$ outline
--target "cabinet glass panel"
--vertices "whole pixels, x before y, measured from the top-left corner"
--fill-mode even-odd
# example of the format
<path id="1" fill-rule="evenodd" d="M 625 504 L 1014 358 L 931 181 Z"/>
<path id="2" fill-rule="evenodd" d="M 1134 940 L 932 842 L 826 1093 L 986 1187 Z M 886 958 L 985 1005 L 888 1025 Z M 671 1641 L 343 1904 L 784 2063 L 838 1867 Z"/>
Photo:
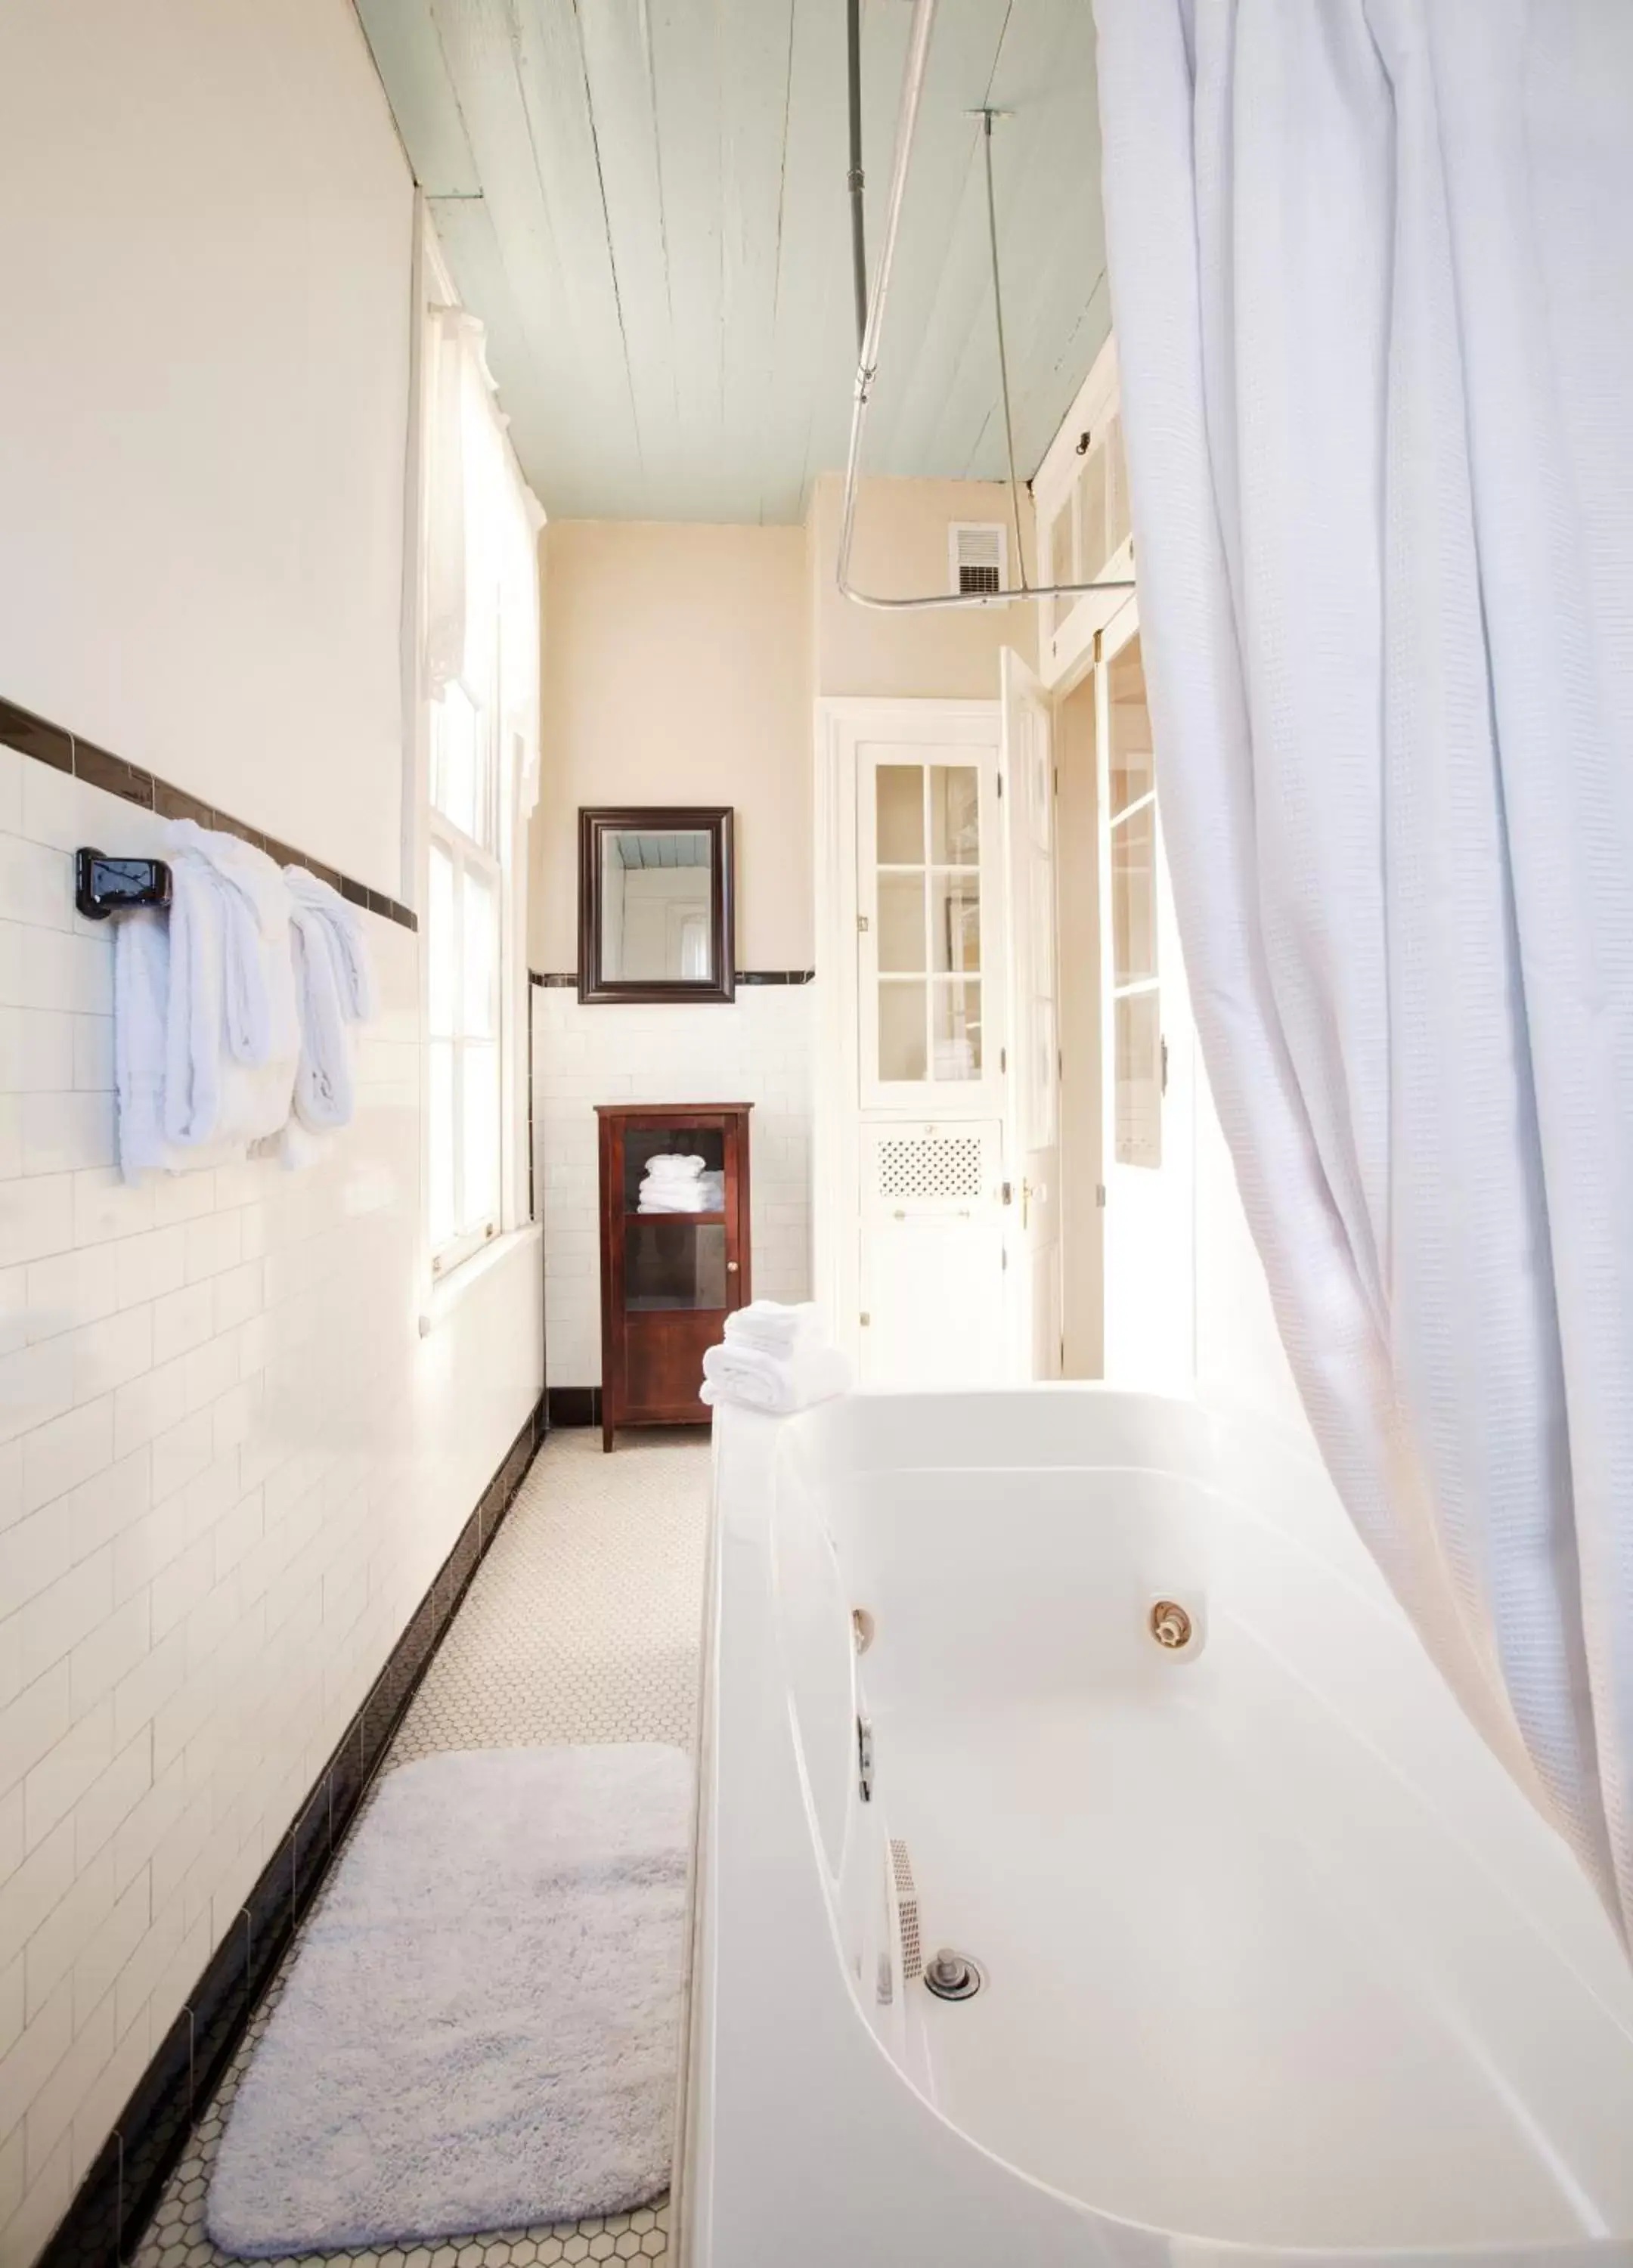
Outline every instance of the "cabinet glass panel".
<path id="1" fill-rule="evenodd" d="M 946 1082 L 978 1079 L 982 1073 L 981 984 L 955 979 L 934 985 L 934 1079 Z"/>
<path id="2" fill-rule="evenodd" d="M 1114 1000 L 1114 1108 L 1115 1158 L 1118 1163 L 1145 1167 L 1160 1167 L 1162 1080 L 1159 995 L 1154 988 Z"/>
<path id="3" fill-rule="evenodd" d="M 1077 581 L 1075 531 L 1077 491 L 1075 483 L 1050 525 L 1048 540 L 1048 580 L 1056 585 Z M 1066 619 L 1077 601 L 1070 596 L 1061 596 L 1051 601 L 1051 624 L 1057 629 Z"/>
<path id="4" fill-rule="evenodd" d="M 629 1313 L 723 1309 L 727 1306 L 726 1233 L 724 1223 L 693 1220 L 675 1215 L 668 1218 L 642 1218 L 627 1222 L 624 1248 L 624 1307 Z"/>
<path id="5" fill-rule="evenodd" d="M 883 979 L 878 985 L 878 1035 L 879 1076 L 881 1080 L 920 1082 L 927 1077 L 926 984 L 923 980 Z"/>
<path id="6" fill-rule="evenodd" d="M 940 973 L 976 974 L 981 968 L 980 887 L 978 873 L 971 871 L 937 872 L 931 878 L 931 929 L 934 968 Z"/>
<path id="7" fill-rule="evenodd" d="M 930 793 L 933 859 L 936 864 L 978 866 L 980 857 L 979 781 L 976 767 L 937 765 L 930 767 Z"/>
<path id="8" fill-rule="evenodd" d="M 878 887 L 878 965 L 880 972 L 921 973 L 926 967 L 925 910 L 925 875 L 920 872 L 880 873 Z"/>
<path id="9" fill-rule="evenodd" d="M 681 1122 L 668 1126 L 626 1127 L 624 1138 L 624 1201 L 626 1212 L 657 1215 L 702 1211 L 719 1214 L 724 1209 L 725 1131 L 718 1127 L 704 1128 Z"/>
<path id="10" fill-rule="evenodd" d="M 1157 976 L 1156 832 L 1154 803 L 1148 801 L 1113 825 L 1110 833 L 1112 909 L 1113 984 L 1118 986 Z"/>
<path id="11" fill-rule="evenodd" d="M 923 799 L 923 767 L 919 765 L 882 765 L 876 771 L 876 821 L 877 858 L 881 865 L 923 864 L 924 857 Z"/>

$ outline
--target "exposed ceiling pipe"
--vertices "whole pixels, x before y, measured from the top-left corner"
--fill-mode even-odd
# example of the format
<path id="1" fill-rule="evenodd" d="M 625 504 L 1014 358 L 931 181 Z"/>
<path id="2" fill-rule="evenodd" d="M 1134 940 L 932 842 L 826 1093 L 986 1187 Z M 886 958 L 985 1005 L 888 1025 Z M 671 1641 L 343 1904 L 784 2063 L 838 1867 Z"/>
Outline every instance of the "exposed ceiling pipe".
<path id="1" fill-rule="evenodd" d="M 867 326 L 868 291 L 865 240 L 864 180 L 863 157 L 863 120 L 860 62 L 860 0 L 847 0 L 850 164 L 847 180 L 850 199 L 853 288 L 857 356 L 862 357 Z"/>
<path id="2" fill-rule="evenodd" d="M 857 363 L 845 476 L 836 581 L 841 593 L 860 606 L 884 611 L 931 610 L 1136 587 L 1132 580 L 1106 580 L 1027 586 L 1023 571 L 1020 586 L 979 593 L 938 593 L 900 597 L 864 592 L 852 585 L 850 575 L 862 448 L 872 389 L 877 372 L 879 342 L 938 0 L 916 0 L 897 118 L 893 163 L 875 289 L 869 297 L 862 202 L 860 0 L 847 0 L 850 166 L 847 180 L 852 201 L 853 277 L 858 333 Z M 998 283 L 996 219 L 990 188 L 990 111 L 982 114 L 989 186 L 989 223 L 1005 428 L 1009 432 L 1007 368 Z M 1010 446 L 1011 495 L 1015 495 L 1012 440 Z M 1017 502 L 1017 552 L 1021 549 Z"/>

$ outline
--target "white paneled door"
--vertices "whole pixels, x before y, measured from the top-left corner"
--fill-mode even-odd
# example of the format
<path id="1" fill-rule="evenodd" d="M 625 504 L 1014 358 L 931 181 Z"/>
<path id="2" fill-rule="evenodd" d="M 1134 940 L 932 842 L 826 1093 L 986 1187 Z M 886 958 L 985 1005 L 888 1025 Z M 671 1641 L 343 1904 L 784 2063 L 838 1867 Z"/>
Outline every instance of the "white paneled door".
<path id="1" fill-rule="evenodd" d="M 1096 676 L 1100 872 L 1105 1220 L 1105 1376 L 1121 1385 L 1188 1390 L 1195 1380 L 1194 1036 L 1159 815 L 1151 725 L 1136 614 L 1130 605 L 1105 640 Z"/>
<path id="2" fill-rule="evenodd" d="M 1050 705 L 1038 678 L 1019 656 L 1006 649 L 1002 655 L 1002 762 L 1008 885 L 1010 1204 L 1008 1295 L 1013 1373 L 1021 1381 L 1060 1376 L 1063 1339 L 1059 1101 L 1059 1036 L 1056 889 L 1056 780 Z"/>

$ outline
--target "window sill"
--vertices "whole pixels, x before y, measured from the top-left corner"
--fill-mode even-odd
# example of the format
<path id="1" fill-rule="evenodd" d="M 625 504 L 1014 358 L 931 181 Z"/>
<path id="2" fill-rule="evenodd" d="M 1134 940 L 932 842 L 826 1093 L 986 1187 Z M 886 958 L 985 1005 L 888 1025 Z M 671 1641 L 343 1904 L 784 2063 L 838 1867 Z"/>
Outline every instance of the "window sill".
<path id="1" fill-rule="evenodd" d="M 418 1320 L 419 1336 L 425 1338 L 440 1328 L 472 1289 L 525 1248 L 541 1244 L 542 1224 L 534 1220 L 484 1243 L 432 1285 Z"/>

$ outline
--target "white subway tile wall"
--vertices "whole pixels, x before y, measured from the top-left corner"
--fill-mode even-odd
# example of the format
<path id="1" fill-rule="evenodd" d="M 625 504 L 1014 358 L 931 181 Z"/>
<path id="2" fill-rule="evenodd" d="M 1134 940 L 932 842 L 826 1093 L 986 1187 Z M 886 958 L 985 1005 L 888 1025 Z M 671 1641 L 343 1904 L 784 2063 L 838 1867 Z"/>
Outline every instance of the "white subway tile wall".
<path id="1" fill-rule="evenodd" d="M 0 747 L 0 2268 L 26 2268 L 48 2235 L 533 1404 L 540 1385 L 541 1252 L 537 1234 L 519 1235 L 423 1336 L 418 939 L 399 925 L 367 917 L 383 1009 L 361 1043 L 359 1116 L 320 1167 L 292 1175 L 271 1160 L 126 1188 L 113 1166 L 111 925 L 84 922 L 71 904 L 71 850 L 79 843 L 138 856 L 163 849 L 155 816 Z"/>
<path id="2" fill-rule="evenodd" d="M 545 1235 L 546 1362 L 550 1385 L 584 1388 L 601 1381 L 597 1103 L 751 1101 L 751 1211 L 753 1288 L 756 1295 L 783 1300 L 805 1300 L 810 1291 L 811 1129 L 815 986 L 740 986 L 731 1005 L 583 1005 L 567 986 L 533 988 L 534 1101 L 541 1211 Z"/>

